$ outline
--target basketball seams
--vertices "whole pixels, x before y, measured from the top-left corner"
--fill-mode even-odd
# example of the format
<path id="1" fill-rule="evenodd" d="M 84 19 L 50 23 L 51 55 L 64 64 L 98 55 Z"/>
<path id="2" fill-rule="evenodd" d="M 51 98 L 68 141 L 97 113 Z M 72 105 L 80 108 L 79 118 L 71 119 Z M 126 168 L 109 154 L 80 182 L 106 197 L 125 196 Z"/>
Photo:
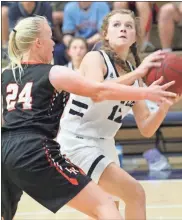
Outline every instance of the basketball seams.
<path id="1" fill-rule="evenodd" d="M 182 75 L 182 72 L 179 72 L 178 70 L 171 68 L 173 67 L 168 67 L 169 69 L 176 73 L 180 75 Z"/>
<path id="2" fill-rule="evenodd" d="M 162 68 L 162 76 L 164 77 L 164 81 L 167 81 L 164 83 L 168 83 L 169 81 L 166 75 L 164 70 L 166 69 L 164 68 L 168 65 L 165 63 L 163 63 Z"/>

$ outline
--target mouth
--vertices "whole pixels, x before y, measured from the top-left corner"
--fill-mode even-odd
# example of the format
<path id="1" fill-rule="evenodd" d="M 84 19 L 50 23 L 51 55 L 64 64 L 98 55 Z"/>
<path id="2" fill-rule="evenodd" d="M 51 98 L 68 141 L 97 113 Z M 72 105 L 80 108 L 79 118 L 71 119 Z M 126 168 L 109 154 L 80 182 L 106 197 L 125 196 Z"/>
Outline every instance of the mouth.
<path id="1" fill-rule="evenodd" d="M 127 37 L 125 36 L 121 36 L 118 38 L 127 39 Z"/>

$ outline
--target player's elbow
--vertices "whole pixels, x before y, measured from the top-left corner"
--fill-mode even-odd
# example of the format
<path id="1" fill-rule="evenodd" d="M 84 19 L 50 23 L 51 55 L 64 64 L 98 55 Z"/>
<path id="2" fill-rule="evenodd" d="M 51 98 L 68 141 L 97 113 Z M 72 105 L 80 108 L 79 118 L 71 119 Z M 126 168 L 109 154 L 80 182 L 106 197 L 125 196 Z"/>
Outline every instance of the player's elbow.
<path id="1" fill-rule="evenodd" d="M 147 138 L 151 138 L 154 134 L 154 132 L 149 131 L 145 129 L 140 129 L 140 133 L 143 134 L 141 135 Z"/>

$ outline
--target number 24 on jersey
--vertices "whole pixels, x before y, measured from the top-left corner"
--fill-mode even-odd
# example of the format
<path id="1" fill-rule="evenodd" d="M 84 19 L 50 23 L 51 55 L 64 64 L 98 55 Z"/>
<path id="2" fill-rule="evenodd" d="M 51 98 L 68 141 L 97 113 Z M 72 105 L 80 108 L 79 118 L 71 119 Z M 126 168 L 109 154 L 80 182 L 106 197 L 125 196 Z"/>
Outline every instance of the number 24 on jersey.
<path id="1" fill-rule="evenodd" d="M 8 84 L 6 91 L 7 93 L 6 99 L 7 105 L 7 110 L 10 111 L 14 110 L 15 108 L 16 103 L 22 103 L 22 105 L 23 109 L 27 109 L 28 110 L 32 109 L 32 98 L 31 94 L 33 82 L 28 82 L 28 84 L 27 82 L 20 93 L 19 92 L 19 85 L 15 83 Z"/>

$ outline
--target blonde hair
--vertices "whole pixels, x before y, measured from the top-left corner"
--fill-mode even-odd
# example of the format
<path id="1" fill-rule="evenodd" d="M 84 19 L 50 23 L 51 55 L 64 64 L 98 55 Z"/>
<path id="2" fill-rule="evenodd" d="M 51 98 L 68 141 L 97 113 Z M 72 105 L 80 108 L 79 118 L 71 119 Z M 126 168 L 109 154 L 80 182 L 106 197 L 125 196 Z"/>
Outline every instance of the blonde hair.
<path id="1" fill-rule="evenodd" d="M 134 13 L 130 10 L 124 9 L 120 9 L 118 10 L 114 10 L 109 13 L 104 19 L 103 22 L 101 29 L 101 33 L 102 45 L 101 49 L 102 49 L 112 58 L 114 62 L 121 66 L 126 72 L 130 72 L 130 69 L 125 62 L 126 61 L 121 60 L 120 58 L 113 50 L 110 46 L 108 42 L 105 38 L 105 36 L 106 36 L 109 24 L 109 21 L 112 16 L 116 14 L 124 14 L 129 15 L 133 18 L 135 26 L 136 32 L 136 43 L 135 43 L 130 47 L 130 51 L 133 55 L 135 60 L 136 66 L 139 66 L 140 62 L 140 59 L 137 52 L 137 48 L 139 47 L 141 40 L 141 34 L 140 23 L 139 18 L 135 17 Z"/>
<path id="2" fill-rule="evenodd" d="M 16 82 L 17 82 L 16 78 L 15 71 L 18 67 L 19 71 L 19 78 L 21 81 L 21 76 L 23 72 L 23 69 L 21 63 L 24 52 L 28 52 L 32 44 L 36 39 L 39 35 L 41 31 L 41 24 L 47 20 L 45 17 L 41 16 L 36 16 L 34 17 L 30 17 L 20 20 L 13 30 L 11 32 L 9 38 L 8 53 L 10 61 L 10 68 L 11 68 Z"/>

